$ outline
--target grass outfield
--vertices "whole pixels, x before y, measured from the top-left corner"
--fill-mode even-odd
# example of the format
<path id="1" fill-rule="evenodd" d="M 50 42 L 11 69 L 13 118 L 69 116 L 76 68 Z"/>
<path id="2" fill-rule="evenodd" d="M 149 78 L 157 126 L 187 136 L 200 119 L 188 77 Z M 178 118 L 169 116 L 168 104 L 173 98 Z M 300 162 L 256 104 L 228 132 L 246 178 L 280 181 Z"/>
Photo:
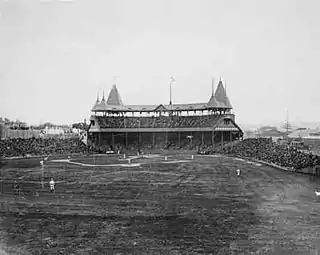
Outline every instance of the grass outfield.
<path id="1" fill-rule="evenodd" d="M 158 157 L 149 154 L 147 158 L 131 160 L 138 166 L 114 166 L 118 164 L 127 164 L 122 155 L 86 156 L 73 156 L 69 161 L 85 165 L 76 165 L 65 162 L 48 161 L 44 169 L 46 188 L 41 190 L 41 169 L 38 159 L 11 160 L 2 168 L 3 189 L 4 193 L 1 197 L 0 235 L 3 249 L 10 254 L 42 254 L 70 254 L 193 254 L 202 253 L 211 254 L 315 254 L 316 245 L 320 243 L 320 199 L 316 200 L 313 189 L 320 186 L 319 180 L 311 180 L 306 176 L 281 171 L 265 166 L 259 166 L 243 161 L 224 157 L 196 156 L 191 161 L 191 155 L 170 155 L 164 162 L 164 156 Z M 14 199 L 11 180 L 19 178 L 22 190 L 22 199 Z M 49 191 L 48 183 L 51 176 L 56 182 L 56 192 L 53 196 Z M 242 169 L 242 176 L 238 178 L 235 172 L 238 167 Z M 95 163 L 101 166 L 86 166 Z M 177 159 L 185 162 L 174 163 Z"/>

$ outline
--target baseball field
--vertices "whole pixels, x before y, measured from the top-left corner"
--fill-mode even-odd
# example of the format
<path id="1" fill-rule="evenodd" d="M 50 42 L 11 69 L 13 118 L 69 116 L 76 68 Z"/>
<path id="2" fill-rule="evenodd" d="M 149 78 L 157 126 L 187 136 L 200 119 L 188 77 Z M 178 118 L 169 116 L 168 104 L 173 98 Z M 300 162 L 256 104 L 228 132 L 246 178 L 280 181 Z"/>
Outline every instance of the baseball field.
<path id="1" fill-rule="evenodd" d="M 176 254 L 316 254 L 320 247 L 320 199 L 315 196 L 314 190 L 320 186 L 320 180 L 312 179 L 306 175 L 290 173 L 252 162 L 228 157 L 169 153 L 138 157 L 119 155 L 86 155 L 51 157 L 46 160 L 43 168 L 39 165 L 40 158 L 7 160 L 1 170 L 0 251 L 5 254 Z M 50 193 L 49 186 L 50 177 L 55 180 L 55 193 Z M 20 192 L 16 193 L 12 186 L 15 179 L 20 184 Z M 242 171 L 240 177 L 235 173 L 238 168 Z"/>

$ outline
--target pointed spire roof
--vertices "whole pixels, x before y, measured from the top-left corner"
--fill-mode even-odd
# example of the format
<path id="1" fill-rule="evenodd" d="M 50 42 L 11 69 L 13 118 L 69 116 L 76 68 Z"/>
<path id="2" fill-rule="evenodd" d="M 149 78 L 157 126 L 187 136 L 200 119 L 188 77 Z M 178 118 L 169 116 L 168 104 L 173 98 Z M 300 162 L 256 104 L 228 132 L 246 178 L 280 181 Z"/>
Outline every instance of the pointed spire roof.
<path id="1" fill-rule="evenodd" d="M 217 108 L 224 108 L 224 105 L 217 101 L 217 100 L 214 94 L 214 78 L 212 78 L 212 92 L 211 99 L 210 97 L 208 104 L 207 102 L 208 107 Z"/>
<path id="2" fill-rule="evenodd" d="M 221 80 L 221 78 L 218 84 L 217 88 L 215 92 L 215 95 L 218 101 L 223 101 L 225 96 L 225 90 L 223 86 L 223 84 Z"/>
<path id="3" fill-rule="evenodd" d="M 227 107 L 227 108 L 232 109 L 233 108 L 229 99 L 226 95 L 224 101 L 224 102 Z"/>
<path id="4" fill-rule="evenodd" d="M 109 94 L 107 101 L 107 105 L 121 105 L 122 107 L 123 103 L 121 99 L 120 95 L 117 89 L 116 85 L 113 85 L 113 86 Z"/>
<path id="5" fill-rule="evenodd" d="M 228 97 L 227 97 L 225 89 L 221 80 L 221 78 L 218 85 L 218 86 L 215 93 L 215 96 L 217 100 L 218 101 L 223 104 L 225 108 L 229 108 L 232 109 L 232 106 Z"/>

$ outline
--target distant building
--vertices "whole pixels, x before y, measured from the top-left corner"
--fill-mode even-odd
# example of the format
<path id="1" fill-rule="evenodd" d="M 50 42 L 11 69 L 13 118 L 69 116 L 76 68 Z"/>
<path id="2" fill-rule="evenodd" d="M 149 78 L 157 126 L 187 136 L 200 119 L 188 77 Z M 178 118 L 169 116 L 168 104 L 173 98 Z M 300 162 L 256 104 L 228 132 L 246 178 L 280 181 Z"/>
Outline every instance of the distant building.
<path id="1" fill-rule="evenodd" d="M 65 133 L 65 129 L 64 129 L 60 127 L 50 127 L 46 126 L 43 131 L 44 134 L 47 135 L 61 135 Z"/>
<path id="2" fill-rule="evenodd" d="M 284 133 L 281 132 L 275 129 L 270 129 L 272 130 L 267 130 L 263 132 L 259 133 L 258 137 L 269 138 L 271 138 L 274 142 L 275 140 L 275 142 L 284 137 Z"/>
<path id="3" fill-rule="evenodd" d="M 295 139 L 299 138 L 306 139 L 320 139 L 320 132 L 316 131 L 318 130 L 304 129 L 298 129 L 289 134 L 289 138 Z"/>

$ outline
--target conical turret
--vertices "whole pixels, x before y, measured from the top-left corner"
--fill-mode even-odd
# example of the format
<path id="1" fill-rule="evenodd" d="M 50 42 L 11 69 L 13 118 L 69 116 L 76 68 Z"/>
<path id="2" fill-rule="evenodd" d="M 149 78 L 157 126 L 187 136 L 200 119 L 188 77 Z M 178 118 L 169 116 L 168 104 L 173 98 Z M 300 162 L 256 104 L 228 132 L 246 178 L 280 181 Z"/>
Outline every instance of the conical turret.
<path id="1" fill-rule="evenodd" d="M 209 106 L 207 107 L 216 108 L 224 108 L 225 106 L 218 101 L 217 100 L 215 96 L 216 95 L 212 95 L 207 105 Z"/>
<path id="2" fill-rule="evenodd" d="M 232 109 L 232 106 L 229 99 L 228 98 L 222 82 L 220 78 L 220 80 L 218 86 L 215 93 L 215 98 L 216 96 L 217 101 L 223 105 L 224 105 L 224 108 L 227 108 Z"/>
<path id="3" fill-rule="evenodd" d="M 121 99 L 120 95 L 116 87 L 116 85 L 113 85 L 113 86 L 109 94 L 107 101 L 107 105 L 117 105 L 122 106 L 123 104 L 123 103 Z"/>
<path id="4" fill-rule="evenodd" d="M 214 80 L 212 77 L 212 92 L 211 99 L 210 97 L 208 104 L 207 102 L 208 107 L 215 108 L 224 108 L 224 105 L 217 101 L 216 97 L 214 93 Z"/>

